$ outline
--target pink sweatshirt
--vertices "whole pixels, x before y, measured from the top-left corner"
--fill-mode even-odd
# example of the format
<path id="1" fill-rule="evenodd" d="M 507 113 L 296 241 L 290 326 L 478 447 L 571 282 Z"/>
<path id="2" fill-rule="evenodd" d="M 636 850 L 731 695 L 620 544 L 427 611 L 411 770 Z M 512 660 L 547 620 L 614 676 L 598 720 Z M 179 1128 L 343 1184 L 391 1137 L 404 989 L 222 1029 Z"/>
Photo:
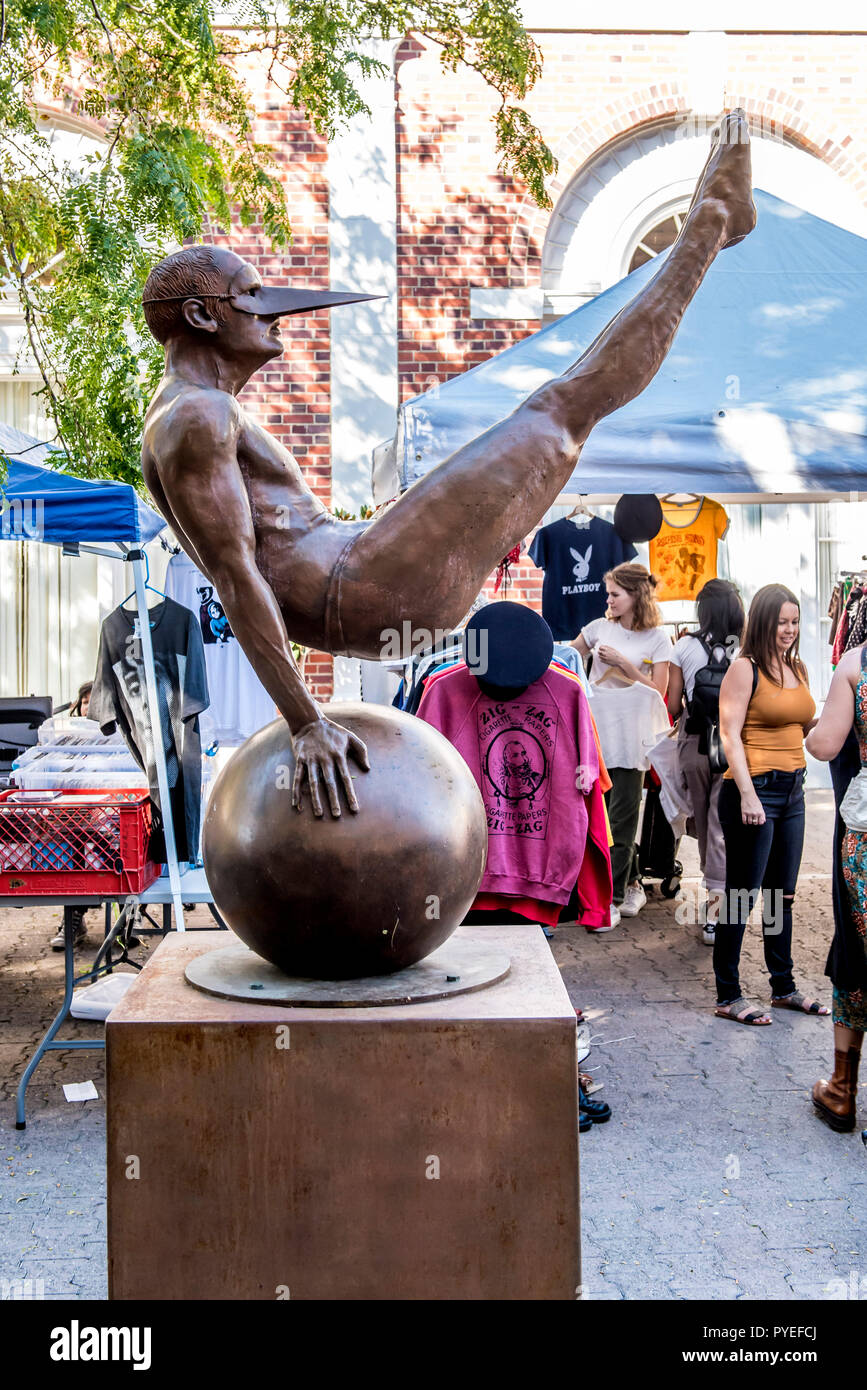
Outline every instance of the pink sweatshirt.
<path id="1" fill-rule="evenodd" d="M 517 699 L 498 703 L 485 696 L 463 662 L 428 682 L 417 715 L 439 729 L 465 759 L 482 793 L 488 821 L 488 857 L 479 892 L 519 895 L 565 905 L 579 877 L 588 836 L 588 798 L 598 786 L 599 764 L 586 694 L 571 673 L 552 667 Z"/>

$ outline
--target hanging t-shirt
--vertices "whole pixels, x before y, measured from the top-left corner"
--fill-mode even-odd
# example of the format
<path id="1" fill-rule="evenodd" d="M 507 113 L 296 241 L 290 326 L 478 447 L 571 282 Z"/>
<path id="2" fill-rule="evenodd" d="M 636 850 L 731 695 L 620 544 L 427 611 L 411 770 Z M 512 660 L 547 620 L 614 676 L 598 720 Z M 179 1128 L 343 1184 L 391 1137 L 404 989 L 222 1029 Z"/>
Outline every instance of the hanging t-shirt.
<path id="1" fill-rule="evenodd" d="M 628 629 L 609 619 L 599 618 L 584 627 L 581 634 L 593 653 L 591 684 L 593 691 L 593 714 L 598 730 L 604 760 L 608 767 L 646 770 L 649 765 L 648 752 L 656 738 L 671 726 L 664 701 L 656 689 L 638 682 L 627 684 L 618 670 L 607 665 L 595 649 L 599 646 L 611 646 L 627 658 L 633 665 L 649 674 L 651 665 L 671 660 L 672 644 L 663 627 L 640 630 Z"/>
<path id="2" fill-rule="evenodd" d="M 260 681 L 232 631 L 218 596 L 212 584 L 186 555 L 182 553 L 172 557 L 167 570 L 165 589 L 167 595 L 195 614 L 201 628 L 211 705 L 200 721 L 205 748 L 216 741 L 225 746 L 238 745 L 277 717 L 277 708 Z"/>
<path id="3" fill-rule="evenodd" d="M 542 615 L 551 628 L 555 640 L 570 641 L 576 637 L 583 626 L 604 613 L 608 604 L 603 575 L 620 564 L 635 558 L 637 551 L 631 543 L 623 541 L 609 522 L 594 516 L 587 525 L 578 525 L 567 517 L 541 528 L 537 533 L 529 549 L 530 558 L 545 572 L 542 599 Z"/>
<path id="4" fill-rule="evenodd" d="M 717 577 L 717 542 L 726 535 L 729 519 L 724 509 L 718 502 L 706 497 L 699 500 L 681 503 L 662 501 L 663 523 L 658 535 L 649 542 L 650 570 L 658 576 L 660 583 L 655 596 L 658 601 L 693 599 L 706 582 Z"/>
<path id="5" fill-rule="evenodd" d="M 164 747 L 178 861 L 197 862 L 201 813 L 201 747 L 198 714 L 208 707 L 209 696 L 200 623 L 188 609 L 168 598 L 149 611 L 159 703 L 161 738 Z M 102 626 L 96 672 L 87 715 L 98 722 L 103 733 L 110 734 L 119 728 L 138 763 L 145 770 L 156 813 L 161 810 L 155 759 L 148 707 L 138 614 L 120 607 L 108 616 Z M 150 859 L 165 863 L 165 844 L 160 821 L 156 818 L 149 851 Z"/>
<path id="6" fill-rule="evenodd" d="M 482 793 L 488 822 L 488 856 L 479 892 L 523 895 L 547 902 L 566 904 L 578 879 L 588 842 L 588 798 L 598 786 L 599 765 L 588 702 L 579 682 L 571 673 L 551 668 L 517 698 L 504 701 L 490 700 L 463 662 L 428 682 L 418 715 L 439 730 L 463 756 Z"/>

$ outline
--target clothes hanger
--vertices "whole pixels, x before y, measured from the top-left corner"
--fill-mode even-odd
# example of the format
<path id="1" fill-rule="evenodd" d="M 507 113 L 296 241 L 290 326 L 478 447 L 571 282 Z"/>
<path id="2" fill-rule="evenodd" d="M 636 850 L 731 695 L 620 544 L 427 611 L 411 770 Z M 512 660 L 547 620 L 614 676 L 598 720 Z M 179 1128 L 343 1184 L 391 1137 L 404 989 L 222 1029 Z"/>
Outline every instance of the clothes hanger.
<path id="1" fill-rule="evenodd" d="M 145 564 L 145 583 L 146 597 L 148 592 L 157 595 L 160 601 L 164 601 L 166 597 L 164 593 L 149 583 L 149 560 L 146 552 L 142 551 Z M 137 600 L 135 588 L 122 602 L 120 607 L 126 609 L 126 605 L 132 600 Z M 134 605 L 132 609 L 126 611 L 137 612 L 137 606 Z M 157 604 L 152 605 L 148 605 L 148 608 L 157 606 Z"/>
<path id="2" fill-rule="evenodd" d="M 575 507 L 568 513 L 564 519 L 573 521 L 577 526 L 587 526 L 594 518 L 594 514 L 584 505 L 583 496 L 579 495 L 578 501 Z M 580 516 L 580 521 L 574 520 Z"/>
<path id="3" fill-rule="evenodd" d="M 661 501 L 670 503 L 674 505 L 687 505 L 704 500 L 704 495 L 700 495 L 692 493 L 670 493 L 662 496 Z"/>

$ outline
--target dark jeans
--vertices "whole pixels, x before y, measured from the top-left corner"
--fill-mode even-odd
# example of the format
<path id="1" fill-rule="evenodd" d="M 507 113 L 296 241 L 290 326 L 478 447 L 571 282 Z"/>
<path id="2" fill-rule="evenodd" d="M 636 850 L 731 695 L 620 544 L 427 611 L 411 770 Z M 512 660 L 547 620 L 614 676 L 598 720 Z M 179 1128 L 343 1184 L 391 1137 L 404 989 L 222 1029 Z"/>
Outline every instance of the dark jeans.
<path id="1" fill-rule="evenodd" d="M 792 973 L 792 906 L 802 854 L 805 823 L 805 808 L 803 792 L 804 769 L 793 772 L 772 771 L 753 778 L 753 785 L 766 814 L 763 826 L 746 825 L 742 823 L 740 794 L 733 779 L 723 780 L 718 811 L 726 848 L 726 890 L 716 931 L 713 959 L 719 1005 L 727 1004 L 741 996 L 738 968 L 745 926 L 761 890 L 764 952 L 773 994 L 779 998 L 796 990 Z"/>
<path id="2" fill-rule="evenodd" d="M 638 878 L 638 858 L 636 841 L 641 805 L 644 774 L 642 770 L 614 767 L 608 769 L 612 785 L 605 798 L 613 842 L 611 850 L 613 901 L 616 906 L 623 902 L 628 884 Z"/>

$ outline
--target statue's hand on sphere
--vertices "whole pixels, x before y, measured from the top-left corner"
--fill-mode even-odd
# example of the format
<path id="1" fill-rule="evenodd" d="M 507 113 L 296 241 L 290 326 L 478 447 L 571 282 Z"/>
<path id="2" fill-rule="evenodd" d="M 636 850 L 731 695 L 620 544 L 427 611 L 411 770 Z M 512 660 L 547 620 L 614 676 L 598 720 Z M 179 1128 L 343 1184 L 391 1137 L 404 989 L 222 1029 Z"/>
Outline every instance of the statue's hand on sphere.
<path id="1" fill-rule="evenodd" d="M 292 791 L 292 805 L 302 811 L 302 794 L 305 778 L 310 795 L 314 815 L 320 817 L 324 814 L 320 778 L 324 783 L 332 816 L 341 817 L 338 777 L 342 783 L 350 810 L 356 813 L 359 808 L 348 760 L 349 754 L 363 771 L 369 771 L 370 767 L 366 746 L 360 738 L 341 726 L 323 717 L 309 723 L 295 733 L 293 740 L 296 763 Z"/>

